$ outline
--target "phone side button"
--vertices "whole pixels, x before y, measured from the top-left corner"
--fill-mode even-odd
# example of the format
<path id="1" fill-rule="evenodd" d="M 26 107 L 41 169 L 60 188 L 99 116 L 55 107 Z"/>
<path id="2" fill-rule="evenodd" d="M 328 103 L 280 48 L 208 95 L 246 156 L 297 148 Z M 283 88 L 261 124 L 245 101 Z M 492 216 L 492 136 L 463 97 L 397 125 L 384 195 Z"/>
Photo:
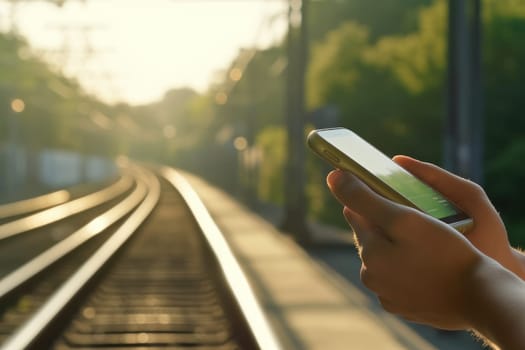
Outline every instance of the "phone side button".
<path id="1" fill-rule="evenodd" d="M 335 163 L 339 163 L 340 161 L 340 159 L 336 156 L 331 153 L 327 150 L 324 150 L 323 152 L 326 157 L 331 161 Z"/>

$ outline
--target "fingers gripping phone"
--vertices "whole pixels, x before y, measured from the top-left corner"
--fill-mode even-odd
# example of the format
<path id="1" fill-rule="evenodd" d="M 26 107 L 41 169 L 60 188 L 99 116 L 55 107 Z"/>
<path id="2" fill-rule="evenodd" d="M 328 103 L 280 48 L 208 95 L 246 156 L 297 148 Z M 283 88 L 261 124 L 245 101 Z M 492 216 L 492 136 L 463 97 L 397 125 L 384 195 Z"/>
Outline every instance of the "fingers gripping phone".
<path id="1" fill-rule="evenodd" d="M 470 218 L 442 195 L 407 171 L 366 141 L 350 130 L 344 128 L 316 129 L 308 135 L 307 141 L 310 148 L 336 168 L 349 171 L 359 178 L 377 193 L 391 200 L 417 209 L 430 215 L 450 225 L 461 232 L 465 232 L 472 224 L 472 219 Z"/>

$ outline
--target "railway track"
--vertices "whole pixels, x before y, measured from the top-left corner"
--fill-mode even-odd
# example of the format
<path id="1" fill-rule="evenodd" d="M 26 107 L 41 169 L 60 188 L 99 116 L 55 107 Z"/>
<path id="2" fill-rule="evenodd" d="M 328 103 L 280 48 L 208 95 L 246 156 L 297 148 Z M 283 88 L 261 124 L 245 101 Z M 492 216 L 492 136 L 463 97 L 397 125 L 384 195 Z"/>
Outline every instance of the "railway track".
<path id="1" fill-rule="evenodd" d="M 0 251 L 11 256 L 11 269 L 0 275 L 0 349 L 178 349 L 280 349 L 241 270 L 218 228 L 193 190 L 179 174 L 170 168 L 161 168 L 158 176 L 143 168 L 132 167 L 129 172 L 109 187 L 96 192 L 105 196 L 93 196 L 79 205 L 70 201 L 21 216 L 19 209 L 16 219 L 0 225 Z M 58 239 L 40 239 L 65 223 L 72 231 Z M 32 244 L 40 247 L 32 250 L 32 257 L 15 250 Z M 19 220 L 31 218 L 42 225 L 30 226 Z M 53 220 L 43 213 L 56 215 Z M 2 236 L 1 232 L 17 232 Z M 53 209 L 62 206 L 69 209 Z"/>

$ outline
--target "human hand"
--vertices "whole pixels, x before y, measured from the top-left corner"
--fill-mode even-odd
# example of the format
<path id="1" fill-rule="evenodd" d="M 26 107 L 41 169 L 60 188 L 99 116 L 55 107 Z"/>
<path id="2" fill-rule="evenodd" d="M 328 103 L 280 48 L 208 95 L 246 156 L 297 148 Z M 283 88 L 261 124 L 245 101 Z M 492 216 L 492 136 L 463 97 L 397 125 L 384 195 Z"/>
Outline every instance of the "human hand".
<path id="1" fill-rule="evenodd" d="M 406 156 L 396 156 L 393 160 L 408 171 L 435 189 L 453 202 L 469 216 L 473 219 L 474 226 L 464 234 L 466 238 L 483 253 L 491 257 L 520 277 L 525 278 L 525 272 L 523 267 L 519 262 L 510 245 L 505 227 L 498 213 L 491 203 L 483 189 L 475 183 L 455 175 L 432 164 L 419 161 Z"/>
<path id="2" fill-rule="evenodd" d="M 482 262 L 489 259 L 482 254 L 461 234 L 446 224 L 419 211 L 393 202 L 377 194 L 351 174 L 338 170 L 328 174 L 327 182 L 332 192 L 344 206 L 344 216 L 354 229 L 356 241 L 362 262 L 361 271 L 361 278 L 364 284 L 375 293 L 386 310 L 413 321 L 448 329 L 462 329 L 471 327 L 468 308 L 471 277 Z"/>

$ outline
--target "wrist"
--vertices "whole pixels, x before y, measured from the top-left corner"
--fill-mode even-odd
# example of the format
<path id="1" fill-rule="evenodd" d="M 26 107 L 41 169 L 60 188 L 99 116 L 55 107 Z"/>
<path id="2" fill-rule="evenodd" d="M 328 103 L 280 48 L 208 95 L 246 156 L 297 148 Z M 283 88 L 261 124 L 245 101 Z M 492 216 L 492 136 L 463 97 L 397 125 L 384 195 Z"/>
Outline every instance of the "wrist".
<path id="1" fill-rule="evenodd" d="M 483 309 L 483 305 L 484 293 L 490 286 L 491 281 L 492 259 L 486 256 L 482 256 L 476 264 L 471 269 L 463 281 L 463 307 L 462 311 L 468 328 L 477 329 L 481 327 L 480 322 L 480 315 Z"/>
<path id="2" fill-rule="evenodd" d="M 516 344 L 523 345 L 522 316 L 525 312 L 525 283 L 513 273 L 489 257 L 483 257 L 477 265 L 473 268 L 466 284 L 469 291 L 466 298 L 465 316 L 468 325 L 492 342 L 507 349 L 515 349 Z"/>
<path id="3" fill-rule="evenodd" d="M 520 251 L 516 249 L 512 248 L 511 249 L 511 253 L 514 261 L 515 269 L 512 271 L 515 272 L 521 279 L 525 280 L 525 255 Z"/>

